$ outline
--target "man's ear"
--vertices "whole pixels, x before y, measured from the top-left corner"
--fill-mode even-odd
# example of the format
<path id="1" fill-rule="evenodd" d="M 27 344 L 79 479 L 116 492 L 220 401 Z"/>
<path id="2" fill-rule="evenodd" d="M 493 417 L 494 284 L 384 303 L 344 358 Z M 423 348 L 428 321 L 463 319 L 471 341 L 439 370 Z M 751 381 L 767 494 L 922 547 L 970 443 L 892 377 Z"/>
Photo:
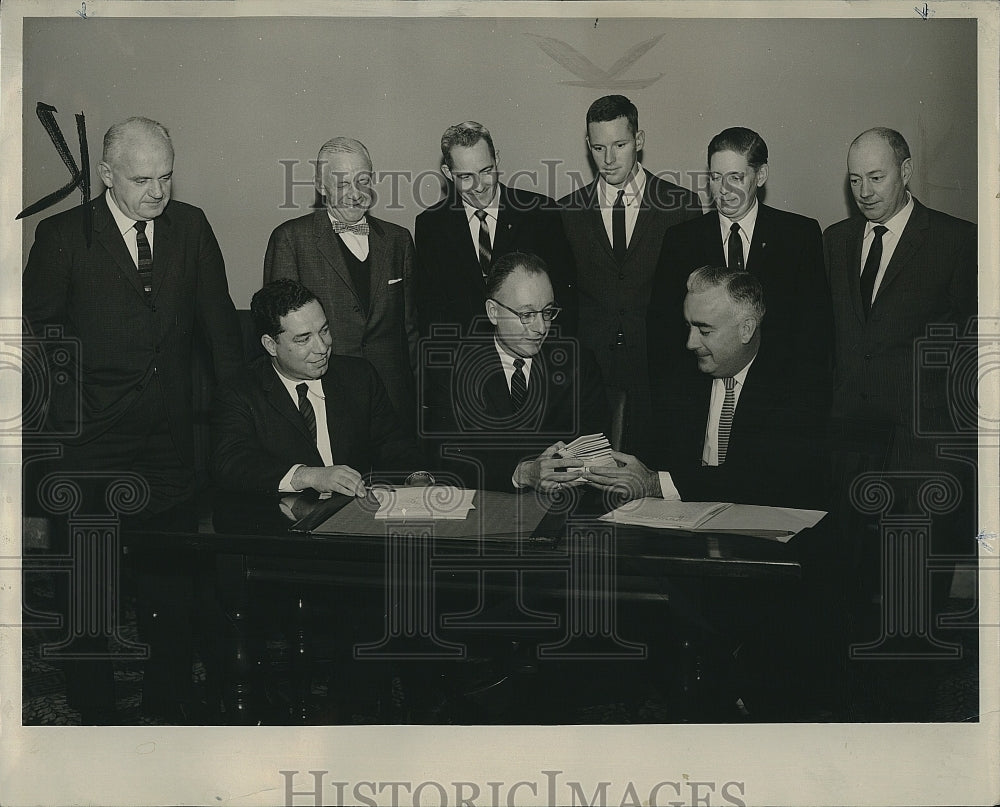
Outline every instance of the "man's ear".
<path id="1" fill-rule="evenodd" d="M 272 358 L 276 356 L 277 344 L 275 339 L 268 334 L 263 334 L 261 337 L 261 343 L 265 350 Z"/>
<path id="2" fill-rule="evenodd" d="M 441 173 L 450 181 L 454 182 L 454 177 L 450 168 L 445 161 L 440 166 Z"/>
<path id="3" fill-rule="evenodd" d="M 107 163 L 102 161 L 98 163 L 98 173 L 103 183 L 107 188 L 111 188 L 113 185 L 111 166 Z"/>
<path id="4" fill-rule="evenodd" d="M 912 162 L 911 158 L 907 158 L 902 163 L 900 167 L 901 175 L 904 185 L 908 185 L 910 179 L 912 174 Z"/>
<path id="5" fill-rule="evenodd" d="M 635 135 L 635 139 L 636 149 L 637 154 L 643 150 L 644 146 L 644 130 L 638 130 Z"/>
<path id="6" fill-rule="evenodd" d="M 740 338 L 742 344 L 749 344 L 758 328 L 759 324 L 756 318 L 748 316 L 742 322 L 740 326 Z"/>
<path id="7" fill-rule="evenodd" d="M 491 299 L 487 299 L 485 303 L 485 309 L 490 322 L 495 326 L 497 325 L 498 317 L 498 307 Z"/>
<path id="8" fill-rule="evenodd" d="M 768 164 L 764 163 L 756 172 L 756 186 L 759 188 L 764 185 L 768 177 Z"/>

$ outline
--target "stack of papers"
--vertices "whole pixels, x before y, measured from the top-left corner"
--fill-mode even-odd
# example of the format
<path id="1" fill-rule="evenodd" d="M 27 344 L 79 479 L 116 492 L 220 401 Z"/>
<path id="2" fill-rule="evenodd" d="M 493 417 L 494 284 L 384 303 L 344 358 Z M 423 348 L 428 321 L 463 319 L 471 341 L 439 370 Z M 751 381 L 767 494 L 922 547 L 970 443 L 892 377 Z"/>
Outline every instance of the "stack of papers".
<path id="1" fill-rule="evenodd" d="M 685 502 L 677 500 L 665 500 L 658 498 L 644 498 L 632 501 L 601 517 L 602 519 L 619 523 L 653 527 L 692 530 L 700 526 L 717 514 L 730 507 L 730 503 L 712 502 Z"/>
<path id="2" fill-rule="evenodd" d="M 425 520 L 436 519 L 462 520 L 466 518 L 468 511 L 475 508 L 473 502 L 476 492 L 451 486 L 436 485 L 427 487 L 374 488 L 372 492 L 380 504 L 375 519 Z"/>
<path id="3" fill-rule="evenodd" d="M 558 452 L 561 457 L 579 459 L 581 468 L 608 466 L 615 466 L 615 461 L 611 455 L 611 447 L 609 441 L 603 433 L 597 433 L 578 437 Z"/>

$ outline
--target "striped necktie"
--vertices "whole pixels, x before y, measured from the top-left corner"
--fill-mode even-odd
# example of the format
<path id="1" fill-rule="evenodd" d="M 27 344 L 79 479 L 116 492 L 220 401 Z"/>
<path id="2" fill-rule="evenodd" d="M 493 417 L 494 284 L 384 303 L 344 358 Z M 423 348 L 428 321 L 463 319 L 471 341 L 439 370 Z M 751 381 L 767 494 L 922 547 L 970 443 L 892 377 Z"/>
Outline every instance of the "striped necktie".
<path id="1" fill-rule="evenodd" d="M 478 255 L 482 273 L 484 277 L 488 274 L 492 257 L 492 249 L 486 211 L 481 209 L 477 209 L 474 214 L 478 218 L 480 223 L 478 245 Z"/>
<path id="2" fill-rule="evenodd" d="M 511 400 L 513 411 L 516 413 L 522 409 L 527 399 L 527 384 L 523 369 L 525 362 L 521 357 L 514 360 L 514 372 L 511 378 Z"/>
<path id="3" fill-rule="evenodd" d="M 722 465 L 725 463 L 734 414 L 735 406 L 735 378 L 731 377 L 722 378 L 725 388 L 725 396 L 719 420 L 718 435 L 718 464 Z"/>
<path id="4" fill-rule="evenodd" d="M 308 385 L 305 383 L 301 383 L 296 386 L 296 390 L 298 395 L 298 405 L 299 411 L 315 444 L 317 437 L 317 425 L 315 413 L 311 403 L 308 399 Z"/>
<path id="5" fill-rule="evenodd" d="M 147 221 L 136 221 L 133 226 L 136 231 L 138 266 L 138 273 L 146 294 L 151 294 L 153 278 L 153 264 L 150 244 L 145 233 Z"/>

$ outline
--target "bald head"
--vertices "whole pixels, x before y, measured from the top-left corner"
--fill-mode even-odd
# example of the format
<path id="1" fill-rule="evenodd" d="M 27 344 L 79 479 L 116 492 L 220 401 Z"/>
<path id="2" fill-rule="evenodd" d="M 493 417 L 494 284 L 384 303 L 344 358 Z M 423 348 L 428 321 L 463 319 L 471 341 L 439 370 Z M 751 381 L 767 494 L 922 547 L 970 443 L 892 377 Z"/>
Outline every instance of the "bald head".
<path id="1" fill-rule="evenodd" d="M 111 199 L 121 212 L 134 221 L 147 221 L 155 218 L 162 213 L 170 199 L 174 154 L 169 134 L 164 126 L 153 120 L 141 117 L 133 117 L 112 126 L 105 135 L 102 159 L 98 167 L 99 173 Z"/>
<path id="2" fill-rule="evenodd" d="M 904 138 L 894 130 L 883 127 L 875 127 L 860 134 L 851 144 L 848 156 L 849 179 L 853 195 L 861 213 L 869 220 L 878 224 L 883 224 L 897 214 L 906 204 L 908 197 L 907 185 L 912 173 L 912 163 L 908 146 Z"/>

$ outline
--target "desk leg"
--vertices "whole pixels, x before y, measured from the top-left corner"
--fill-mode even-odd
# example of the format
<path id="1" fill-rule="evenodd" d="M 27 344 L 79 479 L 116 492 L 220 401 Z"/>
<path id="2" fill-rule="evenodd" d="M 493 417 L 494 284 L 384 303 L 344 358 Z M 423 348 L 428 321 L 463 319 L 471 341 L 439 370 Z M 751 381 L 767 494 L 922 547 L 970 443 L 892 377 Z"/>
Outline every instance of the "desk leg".
<path id="1" fill-rule="evenodd" d="M 223 700 L 226 711 L 226 723 L 238 725 L 252 725 L 258 722 L 255 708 L 259 693 L 258 689 L 260 661 L 253 652 L 250 622 L 248 615 L 247 571 L 245 557 L 238 555 L 219 555 L 217 561 L 218 588 L 220 605 L 226 617 L 226 626 L 223 689 Z"/>

